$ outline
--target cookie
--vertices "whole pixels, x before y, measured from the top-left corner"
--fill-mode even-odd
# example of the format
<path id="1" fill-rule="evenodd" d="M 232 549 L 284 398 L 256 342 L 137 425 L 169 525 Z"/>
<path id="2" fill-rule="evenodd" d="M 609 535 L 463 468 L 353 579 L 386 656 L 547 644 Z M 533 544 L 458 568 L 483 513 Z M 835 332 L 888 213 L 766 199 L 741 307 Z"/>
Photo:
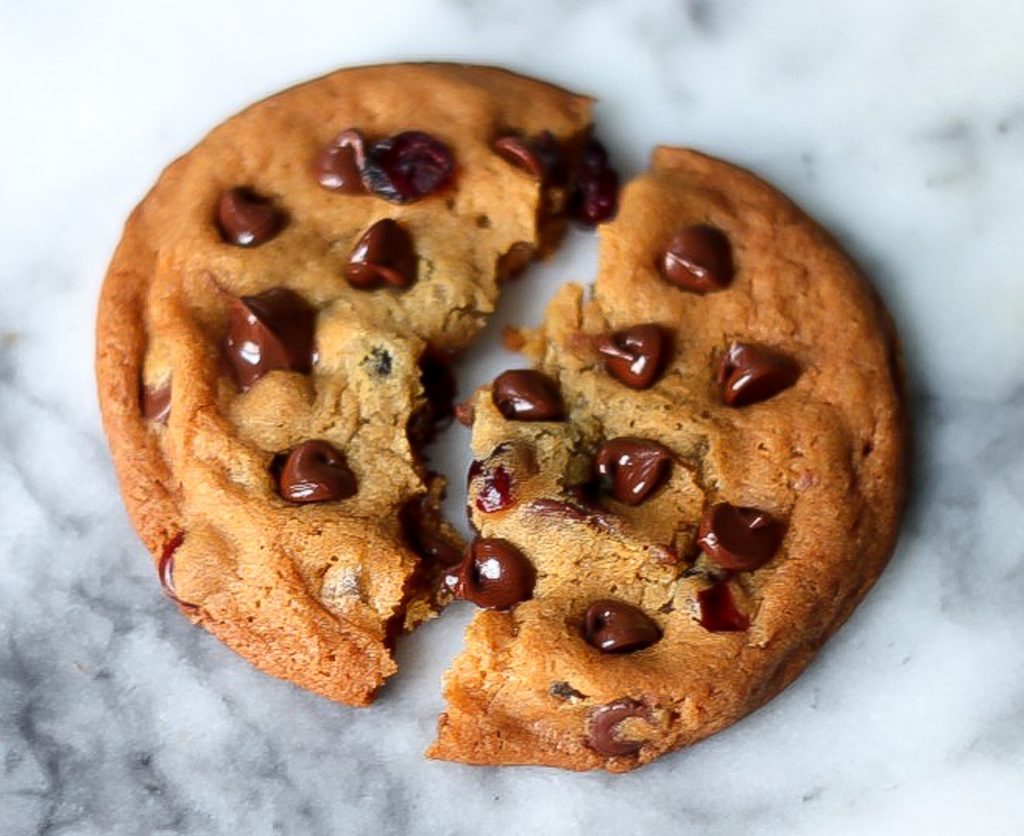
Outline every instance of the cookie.
<path id="1" fill-rule="evenodd" d="M 437 513 L 444 482 L 429 470 L 420 450 L 436 422 L 448 416 L 453 389 L 445 365 L 480 330 L 497 297 L 499 282 L 554 245 L 568 217 L 595 224 L 614 212 L 617 180 L 600 145 L 590 136 L 590 99 L 498 69 L 446 64 L 409 64 L 343 70 L 261 101 L 222 124 L 168 169 L 130 217 L 103 286 L 97 322 L 97 379 L 103 419 L 127 508 L 165 588 L 186 614 L 262 670 L 351 706 L 367 704 L 396 667 L 390 651 L 396 635 L 435 613 L 443 602 L 432 579 L 441 567 L 459 559 L 461 543 Z"/>
<path id="2" fill-rule="evenodd" d="M 829 235 L 781 194 L 748 172 L 693 151 L 659 148 L 650 171 L 624 188 L 619 216 L 601 231 L 599 274 L 590 294 L 574 284 L 561 288 L 538 331 L 519 337 L 534 366 L 504 373 L 471 403 L 473 464 L 469 480 L 469 512 L 478 537 L 445 581 L 454 594 L 481 606 L 445 684 L 446 706 L 430 756 L 473 764 L 532 764 L 624 772 L 721 730 L 763 704 L 795 678 L 873 584 L 894 548 L 904 498 L 907 448 L 900 362 L 893 330 L 879 301 Z"/>

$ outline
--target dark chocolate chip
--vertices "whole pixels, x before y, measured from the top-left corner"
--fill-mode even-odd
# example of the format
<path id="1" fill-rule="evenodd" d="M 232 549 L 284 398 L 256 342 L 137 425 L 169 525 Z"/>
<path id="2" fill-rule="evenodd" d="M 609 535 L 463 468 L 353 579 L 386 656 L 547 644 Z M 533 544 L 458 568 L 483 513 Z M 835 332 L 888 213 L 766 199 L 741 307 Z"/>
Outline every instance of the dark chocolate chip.
<path id="1" fill-rule="evenodd" d="M 703 518 L 699 528 L 698 542 L 701 548 L 715 564 L 726 570 L 747 571 L 757 569 L 771 559 L 778 549 L 785 533 L 785 525 L 769 514 L 756 508 L 735 506 L 727 503 L 719 503 L 710 508 Z"/>
<path id="2" fill-rule="evenodd" d="M 661 327 L 655 324 L 642 324 L 596 337 L 594 342 L 598 351 L 603 357 L 606 371 L 623 384 L 636 389 L 646 389 L 654 383 L 663 368 L 667 353 L 667 335 Z"/>
<path id="3" fill-rule="evenodd" d="M 441 190 L 450 182 L 455 169 L 455 162 L 449 147 L 442 141 L 422 131 L 406 131 L 374 143 L 367 149 L 362 171 L 364 185 L 377 196 L 394 203 L 406 203 L 415 201 Z"/>
<path id="4" fill-rule="evenodd" d="M 225 351 L 236 382 L 242 390 L 248 389 L 261 377 L 273 370 L 287 370 L 308 373 L 317 357 L 314 341 L 316 312 L 301 296 L 286 288 L 275 288 L 254 296 L 236 298 L 229 307 L 229 319 L 225 343 Z"/>
<path id="5" fill-rule="evenodd" d="M 532 596 L 536 575 L 533 565 L 515 546 L 503 539 L 475 539 L 471 545 L 457 573 L 453 591 L 457 598 L 467 600 L 483 608 L 501 610 L 510 608 Z"/>
<path id="6" fill-rule="evenodd" d="M 284 214 L 273 206 L 269 201 L 247 188 L 237 187 L 229 190 L 222 195 L 218 205 L 217 218 L 222 238 L 229 243 L 247 247 L 260 245 L 275 236 L 284 225 Z"/>
<path id="7" fill-rule="evenodd" d="M 301 443 L 289 452 L 281 470 L 278 482 L 279 494 L 286 500 L 295 503 L 311 503 L 344 499 L 357 493 L 357 479 L 345 461 L 344 455 L 325 440 L 309 440 Z"/>
<path id="8" fill-rule="evenodd" d="M 641 703 L 632 699 L 621 699 L 595 709 L 590 716 L 590 727 L 588 741 L 591 747 L 602 754 L 610 756 L 622 756 L 634 754 L 642 748 L 644 741 L 623 739 L 619 734 L 619 726 L 625 721 L 631 718 L 640 718 L 649 722 L 650 718 L 649 709 Z"/>
<path id="9" fill-rule="evenodd" d="M 606 442 L 598 449 L 594 462 L 596 472 L 603 486 L 618 501 L 631 506 L 639 505 L 652 494 L 669 476 L 673 457 L 672 452 L 665 446 L 650 440 L 628 437 L 617 437 Z"/>
<path id="10" fill-rule="evenodd" d="M 509 370 L 498 376 L 492 385 L 492 401 L 506 419 L 524 421 L 555 421 L 562 420 L 564 416 L 564 405 L 556 383 L 550 378 L 536 370 Z"/>
<path id="11" fill-rule="evenodd" d="M 585 699 L 586 695 L 574 688 L 564 681 L 555 681 L 549 685 L 548 693 L 552 696 L 562 700 Z"/>
<path id="12" fill-rule="evenodd" d="M 417 272 L 417 258 L 411 236 L 402 225 L 392 219 L 382 219 L 371 226 L 358 241 L 345 268 L 345 276 L 349 284 L 360 289 L 372 289 L 383 286 L 388 286 L 403 289 L 408 287 L 415 281 Z"/>
<path id="13" fill-rule="evenodd" d="M 604 653 L 623 653 L 637 651 L 650 646 L 660 640 L 662 632 L 658 625 L 640 609 L 630 604 L 620 601 L 606 599 L 593 602 L 586 612 L 584 634 L 587 642 Z"/>
<path id="14" fill-rule="evenodd" d="M 492 146 L 496 153 L 512 165 L 523 170 L 537 180 L 543 180 L 544 170 L 540 160 L 534 153 L 528 141 L 522 137 L 514 134 L 500 137 L 494 141 Z"/>
<path id="15" fill-rule="evenodd" d="M 721 387 L 723 401 L 730 406 L 739 407 L 766 400 L 794 385 L 800 374 L 799 366 L 789 357 L 763 346 L 732 342 L 721 359 L 718 372 L 718 381 Z"/>
<path id="16" fill-rule="evenodd" d="M 658 259 L 657 266 L 664 279 L 675 286 L 685 290 L 701 293 L 722 289 L 730 283 L 734 270 L 730 243 L 725 234 L 716 228 L 703 224 L 686 227 L 678 231 Z"/>
<path id="17" fill-rule="evenodd" d="M 528 139 L 518 134 L 507 134 L 494 141 L 492 147 L 503 159 L 526 172 L 536 179 L 546 184 L 555 184 L 564 180 L 566 175 L 564 155 L 558 140 L 547 130 L 534 137 Z"/>
<path id="18" fill-rule="evenodd" d="M 376 345 L 362 360 L 362 365 L 373 375 L 380 378 L 385 378 L 391 375 L 392 367 L 392 356 L 387 350 Z"/>
<path id="19" fill-rule="evenodd" d="M 313 161 L 311 167 L 312 174 L 319 184 L 326 189 L 346 194 L 360 194 L 365 192 L 361 171 L 365 155 L 363 138 L 358 130 L 350 129 L 341 133 L 321 149 Z"/>
<path id="20" fill-rule="evenodd" d="M 148 421 L 161 424 L 166 424 L 170 415 L 171 399 L 171 383 L 169 377 L 164 383 L 156 387 L 143 386 L 141 394 L 141 409 L 143 417 Z"/>
<path id="21" fill-rule="evenodd" d="M 737 608 L 727 580 L 722 580 L 698 592 L 698 600 L 700 611 L 699 623 L 707 630 L 713 632 L 726 632 L 745 631 L 749 626 L 749 617 Z"/>

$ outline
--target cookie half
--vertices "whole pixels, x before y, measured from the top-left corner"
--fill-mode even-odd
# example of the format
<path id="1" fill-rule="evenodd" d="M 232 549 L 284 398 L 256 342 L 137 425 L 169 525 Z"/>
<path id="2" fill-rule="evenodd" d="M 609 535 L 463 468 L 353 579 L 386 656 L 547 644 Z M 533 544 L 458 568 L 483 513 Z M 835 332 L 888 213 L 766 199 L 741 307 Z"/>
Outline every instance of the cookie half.
<path id="1" fill-rule="evenodd" d="M 103 286 L 97 325 L 97 376 L 102 413 L 126 506 L 167 590 L 184 612 L 262 670 L 352 706 L 366 704 L 395 667 L 390 648 L 394 636 L 437 611 L 431 576 L 459 555 L 459 539 L 437 514 L 443 486 L 418 452 L 435 422 L 447 415 L 452 388 L 444 366 L 478 332 L 495 303 L 499 282 L 557 241 L 567 213 L 601 219 L 601 148 L 589 137 L 590 99 L 498 69 L 448 64 L 409 64 L 343 70 L 268 98 L 226 121 L 167 169 L 129 219 Z"/>
<path id="2" fill-rule="evenodd" d="M 827 233 L 776 190 L 744 170 L 692 151 L 659 147 L 649 172 L 626 187 L 618 217 L 601 231 L 600 270 L 591 294 L 569 284 L 553 300 L 540 331 L 523 335 L 536 367 L 506 372 L 474 400 L 469 506 L 479 536 L 447 581 L 456 594 L 483 607 L 469 628 L 464 650 L 445 679 L 447 705 L 430 756 L 476 764 L 533 764 L 624 772 L 727 727 L 768 700 L 796 677 L 875 581 L 893 550 L 904 500 L 907 446 L 900 360 L 892 326 L 877 297 Z"/>

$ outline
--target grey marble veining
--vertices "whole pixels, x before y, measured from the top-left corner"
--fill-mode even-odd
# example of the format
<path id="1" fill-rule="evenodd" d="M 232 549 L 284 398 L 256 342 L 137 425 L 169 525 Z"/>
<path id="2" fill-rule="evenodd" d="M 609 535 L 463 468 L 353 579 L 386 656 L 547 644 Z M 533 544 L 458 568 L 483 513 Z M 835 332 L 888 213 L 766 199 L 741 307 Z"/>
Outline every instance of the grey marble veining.
<path id="1" fill-rule="evenodd" d="M 389 4 L 184 2 L 170 9 L 100 0 L 92 3 L 0 3 L 0 70 L 5 81 L 0 169 L 0 834 L 297 833 L 592 833 L 1020 834 L 1024 826 L 1024 258 L 1018 196 L 1024 188 L 1024 7 L 996 0 L 833 3 L 738 0 L 543 1 L 539 0 L 396 0 Z M 91 368 L 93 316 L 98 285 L 125 216 L 165 164 L 217 121 L 258 96 L 339 65 L 419 56 L 504 63 L 597 94 L 602 130 L 629 173 L 641 169 L 653 141 L 692 145 L 746 164 L 778 184 L 831 226 L 873 277 L 901 325 L 911 373 L 916 448 L 914 493 L 898 553 L 869 598 L 798 683 L 760 712 L 705 743 L 626 776 L 562 774 L 540 769 L 474 769 L 422 759 L 440 708 L 440 674 L 458 650 L 469 611 L 458 606 L 399 646 L 400 672 L 372 710 L 345 709 L 261 675 L 180 617 L 164 599 L 122 510 L 98 421 Z M 558 284 L 594 274 L 594 241 L 578 233 L 557 259 L 510 288 L 506 303 L 460 371 L 465 392 L 510 362 L 497 345 L 502 324 L 535 321 Z M 454 430 L 435 453 L 449 474 L 466 468 L 465 436 Z"/>

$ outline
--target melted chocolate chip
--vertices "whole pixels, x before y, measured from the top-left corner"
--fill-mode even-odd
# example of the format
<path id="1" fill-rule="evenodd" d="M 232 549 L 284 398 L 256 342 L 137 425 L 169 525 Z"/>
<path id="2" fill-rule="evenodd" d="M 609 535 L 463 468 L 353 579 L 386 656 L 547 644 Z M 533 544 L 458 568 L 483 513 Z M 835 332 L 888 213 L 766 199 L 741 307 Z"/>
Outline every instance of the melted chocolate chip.
<path id="1" fill-rule="evenodd" d="M 604 599 L 593 602 L 586 612 L 584 634 L 586 641 L 591 645 L 604 653 L 623 653 L 636 651 L 650 646 L 660 640 L 662 633 L 658 625 L 639 608 L 621 601 Z"/>
<path id="2" fill-rule="evenodd" d="M 785 526 L 765 511 L 749 507 L 740 507 L 721 502 L 709 509 L 699 527 L 698 544 L 711 560 L 723 569 L 745 571 L 757 569 L 773 557 L 781 544 L 785 531 Z"/>
<path id="3" fill-rule="evenodd" d="M 301 443 L 289 452 L 281 470 L 278 482 L 279 494 L 286 500 L 295 503 L 311 503 L 344 499 L 357 493 L 357 480 L 345 461 L 344 455 L 325 440 L 309 440 Z"/>
<path id="4" fill-rule="evenodd" d="M 360 289 L 372 289 L 383 286 L 405 289 L 415 281 L 417 272 L 417 258 L 411 236 L 402 225 L 392 219 L 382 219 L 371 226 L 361 237 L 353 250 L 345 270 L 345 276 L 349 284 Z"/>
<path id="5" fill-rule="evenodd" d="M 275 236 L 284 225 L 284 214 L 275 208 L 269 201 L 247 188 L 237 187 L 223 193 L 218 205 L 217 218 L 221 235 L 226 242 L 245 247 L 258 246 Z"/>
<path id="6" fill-rule="evenodd" d="M 693 292 L 704 293 L 726 287 L 732 279 L 734 272 L 730 243 L 725 234 L 716 228 L 704 224 L 686 227 L 676 233 L 657 261 L 658 269 L 665 280 L 676 287 Z"/>
<path id="7" fill-rule="evenodd" d="M 670 472 L 673 457 L 671 451 L 663 445 L 649 440 L 629 437 L 619 437 L 607 441 L 598 449 L 594 462 L 596 472 L 603 485 L 617 501 L 632 506 L 640 504 L 666 480 Z"/>
<path id="8" fill-rule="evenodd" d="M 492 401 L 507 420 L 531 421 L 558 421 L 564 418 L 564 405 L 556 383 L 545 375 L 534 370 L 509 370 L 498 376 L 492 385 Z"/>
<path id="9" fill-rule="evenodd" d="M 363 138 L 359 131 L 352 128 L 341 133 L 321 149 L 312 162 L 311 171 L 315 179 L 323 188 L 345 194 L 360 194 L 365 192 L 361 171 L 365 155 Z"/>
<path id="10" fill-rule="evenodd" d="M 301 296 L 285 288 L 275 288 L 254 296 L 241 297 L 234 300 L 229 309 L 229 319 L 225 343 L 226 355 L 237 385 L 244 391 L 251 387 L 258 379 L 273 370 L 289 370 L 304 373 L 309 372 L 315 359 L 315 347 L 314 340 L 316 312 Z"/>
<path id="11" fill-rule="evenodd" d="M 166 424 L 169 418 L 171 405 L 171 383 L 169 379 L 157 387 L 143 386 L 141 394 L 141 409 L 143 417 L 148 421 L 161 424 Z"/>
<path id="12" fill-rule="evenodd" d="M 536 572 L 531 562 L 512 544 L 502 539 L 477 539 L 471 545 L 457 573 L 454 591 L 457 598 L 467 600 L 483 608 L 501 610 L 510 608 L 531 597 L 536 579 Z"/>
<path id="13" fill-rule="evenodd" d="M 668 338 L 664 330 L 656 324 L 643 324 L 596 337 L 594 341 L 598 351 L 603 357 L 606 371 L 620 382 L 634 389 L 645 389 L 651 386 L 660 374 L 666 358 Z"/>
<path id="14" fill-rule="evenodd" d="M 723 400 L 728 406 L 739 407 L 766 400 L 794 385 L 800 374 L 799 366 L 787 356 L 762 346 L 732 342 L 722 357 L 718 372 L 718 381 L 721 387 Z"/>
<path id="15" fill-rule="evenodd" d="M 406 203 L 415 201 L 441 190 L 451 181 L 455 166 L 454 159 L 448 145 L 423 131 L 407 131 L 376 142 L 368 148 L 362 170 L 363 182 L 370 191 L 386 200 L 396 203 Z"/>
<path id="16" fill-rule="evenodd" d="M 743 631 L 749 628 L 749 618 L 736 607 L 728 582 L 723 580 L 698 592 L 698 600 L 700 611 L 699 621 L 702 627 L 712 632 L 728 632 Z"/>
<path id="17" fill-rule="evenodd" d="M 622 756 L 634 754 L 642 748 L 644 741 L 623 739 L 619 735 L 619 726 L 625 721 L 631 718 L 639 718 L 650 721 L 650 713 L 646 706 L 634 699 L 621 699 L 595 709 L 590 715 L 590 730 L 588 740 L 591 747 L 602 754 L 610 756 Z"/>

